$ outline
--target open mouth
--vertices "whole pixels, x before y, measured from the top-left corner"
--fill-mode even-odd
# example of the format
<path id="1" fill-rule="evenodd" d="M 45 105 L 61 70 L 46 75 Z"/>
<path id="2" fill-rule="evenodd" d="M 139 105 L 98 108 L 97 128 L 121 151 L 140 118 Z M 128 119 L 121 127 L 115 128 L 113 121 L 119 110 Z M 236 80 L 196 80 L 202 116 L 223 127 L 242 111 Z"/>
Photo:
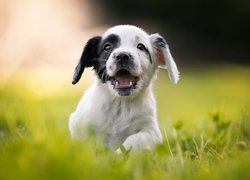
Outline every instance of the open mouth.
<path id="1" fill-rule="evenodd" d="M 111 83 L 113 85 L 114 89 L 121 90 L 135 89 L 137 85 L 138 80 L 139 82 L 139 77 L 134 77 L 136 76 L 131 75 L 129 71 L 123 69 L 123 70 L 118 71 L 114 77 L 112 78 Z"/>

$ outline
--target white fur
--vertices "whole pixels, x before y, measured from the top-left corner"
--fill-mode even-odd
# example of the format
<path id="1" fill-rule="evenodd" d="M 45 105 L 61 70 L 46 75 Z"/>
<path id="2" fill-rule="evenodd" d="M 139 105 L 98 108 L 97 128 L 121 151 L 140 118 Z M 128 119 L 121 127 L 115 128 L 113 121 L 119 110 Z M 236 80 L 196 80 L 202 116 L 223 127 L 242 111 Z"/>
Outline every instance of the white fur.
<path id="1" fill-rule="evenodd" d="M 164 60 L 163 64 L 159 64 L 159 67 L 163 68 L 168 69 L 169 79 L 170 77 L 171 82 L 175 83 L 176 85 L 179 80 L 179 72 L 177 68 L 176 64 L 170 52 L 168 45 L 165 46 L 167 47 L 162 48 L 163 56 L 164 56 Z M 153 34 L 150 36 L 151 42 L 155 41 L 156 38 L 161 37 L 160 35 L 156 33 L 157 34 Z M 158 48 L 160 47 L 157 47 L 157 44 L 154 44 L 155 47 L 154 50 Z"/>
<path id="2" fill-rule="evenodd" d="M 78 105 L 75 111 L 71 114 L 69 122 L 69 127 L 72 137 L 83 138 L 88 136 L 89 128 L 96 134 L 98 139 L 103 139 L 106 145 L 116 150 L 116 152 L 120 153 L 119 145 L 123 145 L 128 150 L 131 146 L 133 150 L 147 149 L 148 150 L 153 148 L 155 144 L 161 143 L 162 137 L 158 124 L 157 119 L 156 104 L 152 89 L 152 82 L 156 74 L 156 70 L 158 66 L 157 59 L 154 52 L 155 50 L 155 45 L 152 37 L 142 30 L 134 26 L 126 25 L 119 26 L 116 26 L 108 30 L 102 37 L 104 38 L 112 33 L 118 35 L 121 39 L 121 43 L 120 47 L 114 50 L 110 56 L 106 64 L 108 75 L 112 76 L 117 72 L 112 54 L 117 52 L 126 51 L 133 55 L 135 67 L 130 74 L 140 77 L 137 88 L 132 92 L 130 96 L 119 96 L 109 81 L 107 83 L 103 84 L 97 76 L 96 76 L 92 85 L 85 93 Z M 164 53 L 165 58 L 170 77 L 173 82 L 177 83 L 178 79 L 178 71 L 168 48 Z M 152 57 L 153 61 L 151 65 L 148 56 L 137 50 L 136 46 L 138 38 L 135 38 L 135 36 L 139 37 L 139 41 L 144 43 L 147 47 Z"/>

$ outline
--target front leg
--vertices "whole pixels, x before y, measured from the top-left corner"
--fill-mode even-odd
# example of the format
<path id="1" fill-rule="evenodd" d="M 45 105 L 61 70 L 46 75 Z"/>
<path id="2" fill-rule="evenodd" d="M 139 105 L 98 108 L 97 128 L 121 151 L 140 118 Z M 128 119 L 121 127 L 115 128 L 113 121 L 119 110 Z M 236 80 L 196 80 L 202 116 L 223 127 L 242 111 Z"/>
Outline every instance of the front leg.
<path id="1" fill-rule="evenodd" d="M 78 104 L 76 109 L 70 116 L 69 123 L 69 127 L 70 133 L 73 138 L 82 138 L 87 136 L 88 128 L 88 127 L 93 119 L 93 114 L 95 114 L 94 110 L 95 110 L 93 103 L 92 99 L 94 99 L 93 95 L 91 94 L 95 93 L 94 90 L 95 89 L 92 85 L 91 88 L 86 91 L 84 96 L 83 96 Z"/>
<path id="2" fill-rule="evenodd" d="M 135 134 L 131 135 L 123 142 L 122 146 L 127 150 L 131 148 L 132 148 L 133 151 L 146 150 L 151 150 L 154 146 L 154 145 L 158 144 L 162 142 L 162 136 L 159 129 L 154 129 L 156 130 L 146 131 L 141 131 Z M 116 151 L 116 153 L 121 154 L 121 150 L 119 147 Z"/>
<path id="3" fill-rule="evenodd" d="M 73 138 L 78 138 L 76 139 L 81 138 L 79 139 L 86 137 L 87 137 L 87 128 L 88 120 L 81 115 L 78 111 L 75 111 L 75 112 L 71 114 L 69 121 L 69 127 L 70 133 Z"/>

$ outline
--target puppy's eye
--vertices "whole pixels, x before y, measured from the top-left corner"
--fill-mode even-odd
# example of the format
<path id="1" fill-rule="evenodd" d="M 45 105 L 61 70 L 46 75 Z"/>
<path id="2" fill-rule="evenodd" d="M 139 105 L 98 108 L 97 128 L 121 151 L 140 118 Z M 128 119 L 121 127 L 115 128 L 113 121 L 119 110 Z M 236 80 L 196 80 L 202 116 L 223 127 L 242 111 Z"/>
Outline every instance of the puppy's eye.
<path id="1" fill-rule="evenodd" d="M 141 43 L 140 42 L 137 46 L 138 49 L 142 51 L 145 51 L 146 49 L 146 47 Z"/>
<path id="2" fill-rule="evenodd" d="M 108 43 L 104 45 L 104 50 L 107 51 L 111 50 L 112 49 L 112 45 L 109 43 Z"/>

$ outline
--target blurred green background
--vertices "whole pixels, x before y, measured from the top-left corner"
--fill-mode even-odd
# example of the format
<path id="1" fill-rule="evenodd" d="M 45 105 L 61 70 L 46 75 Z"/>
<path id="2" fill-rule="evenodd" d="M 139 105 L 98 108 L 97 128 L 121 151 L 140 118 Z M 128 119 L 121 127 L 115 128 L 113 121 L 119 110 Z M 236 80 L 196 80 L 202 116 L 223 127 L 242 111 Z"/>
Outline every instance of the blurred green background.
<path id="1" fill-rule="evenodd" d="M 6 1 L 0 0 L 0 136 L 0 179 L 145 179 L 250 179 L 249 167 L 250 159 L 249 143 L 250 137 L 250 120 L 249 116 L 250 100 L 250 87 L 249 78 L 250 74 L 249 59 L 249 2 L 244 0 L 236 1 L 193 1 L 188 3 L 184 1 L 131 1 L 93 0 L 95 1 L 65 0 L 60 1 L 38 0 L 30 1 L 26 0 Z M 90 69 L 86 70 L 78 86 L 71 85 L 73 71 L 86 41 L 92 36 L 101 34 L 109 27 L 116 24 L 133 24 L 141 26 L 150 33 L 158 32 L 166 37 L 181 74 L 181 79 L 178 85 L 171 84 L 164 70 L 160 70 L 154 86 L 154 90 L 157 101 L 159 122 L 164 138 L 164 142 L 151 152 L 132 153 L 126 152 L 119 156 L 113 152 L 88 140 L 77 142 L 71 140 L 68 129 L 68 117 L 74 110 L 81 96 L 92 81 L 93 73 Z"/>

